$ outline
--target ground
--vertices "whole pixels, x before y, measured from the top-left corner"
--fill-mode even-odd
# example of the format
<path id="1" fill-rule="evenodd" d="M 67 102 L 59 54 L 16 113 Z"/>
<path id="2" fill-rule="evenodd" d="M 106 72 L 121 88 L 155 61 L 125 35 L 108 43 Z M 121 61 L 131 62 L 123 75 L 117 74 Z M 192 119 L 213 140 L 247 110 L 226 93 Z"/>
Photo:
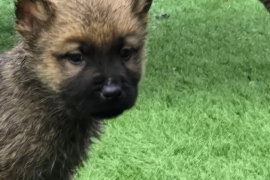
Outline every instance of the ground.
<path id="1" fill-rule="evenodd" d="M 117 119 L 108 122 L 100 141 L 96 141 L 89 155 L 89 159 L 80 170 L 76 180 L 208 180 L 263 180 L 270 179 L 270 30 L 270 15 L 257 0 L 154 0 L 150 18 L 149 30 L 147 71 L 140 87 L 140 95 L 135 107 Z M 13 17 L 13 6 L 10 0 L 0 0 L 0 47 L 2 51 L 11 48 L 14 42 Z"/>

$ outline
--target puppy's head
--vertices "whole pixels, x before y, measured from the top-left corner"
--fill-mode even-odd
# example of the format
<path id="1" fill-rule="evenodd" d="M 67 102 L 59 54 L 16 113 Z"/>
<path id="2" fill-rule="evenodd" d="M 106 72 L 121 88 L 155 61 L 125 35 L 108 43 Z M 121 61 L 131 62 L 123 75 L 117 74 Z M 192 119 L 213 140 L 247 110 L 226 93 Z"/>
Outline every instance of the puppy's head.
<path id="1" fill-rule="evenodd" d="M 108 118 L 115 117 L 133 106 L 136 100 L 138 91 L 138 84 L 143 73 L 145 51 L 144 47 L 146 35 L 147 16 L 151 5 L 152 0 L 70 0 L 66 1 L 58 0 L 19 0 L 16 4 L 17 30 L 22 35 L 25 45 L 30 56 L 28 64 L 31 64 L 31 69 L 36 75 L 44 87 L 60 95 L 64 101 L 70 113 L 85 117 Z"/>

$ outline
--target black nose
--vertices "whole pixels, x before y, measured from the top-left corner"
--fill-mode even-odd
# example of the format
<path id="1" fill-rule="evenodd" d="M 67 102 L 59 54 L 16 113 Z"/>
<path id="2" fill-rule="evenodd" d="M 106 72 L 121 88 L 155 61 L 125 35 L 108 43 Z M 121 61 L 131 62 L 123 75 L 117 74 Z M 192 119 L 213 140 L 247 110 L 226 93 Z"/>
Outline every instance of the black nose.
<path id="1" fill-rule="evenodd" d="M 101 92 L 101 96 L 103 99 L 110 100 L 115 100 L 121 97 L 123 93 L 121 87 L 117 84 L 109 81 L 109 82 L 104 85 Z"/>

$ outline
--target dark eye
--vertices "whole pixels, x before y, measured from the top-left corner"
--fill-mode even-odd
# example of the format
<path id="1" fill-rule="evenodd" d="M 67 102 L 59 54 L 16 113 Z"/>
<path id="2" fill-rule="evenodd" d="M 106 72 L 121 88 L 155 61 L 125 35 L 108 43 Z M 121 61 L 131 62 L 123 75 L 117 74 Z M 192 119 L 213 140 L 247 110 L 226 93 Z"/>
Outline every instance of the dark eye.
<path id="1" fill-rule="evenodd" d="M 80 54 L 71 54 L 67 55 L 67 59 L 70 60 L 68 61 L 75 65 L 80 65 L 83 61 L 83 56 Z"/>
<path id="2" fill-rule="evenodd" d="M 120 53 L 120 57 L 126 60 L 129 60 L 131 58 L 133 51 L 130 49 L 124 48 L 122 49 L 121 49 Z"/>

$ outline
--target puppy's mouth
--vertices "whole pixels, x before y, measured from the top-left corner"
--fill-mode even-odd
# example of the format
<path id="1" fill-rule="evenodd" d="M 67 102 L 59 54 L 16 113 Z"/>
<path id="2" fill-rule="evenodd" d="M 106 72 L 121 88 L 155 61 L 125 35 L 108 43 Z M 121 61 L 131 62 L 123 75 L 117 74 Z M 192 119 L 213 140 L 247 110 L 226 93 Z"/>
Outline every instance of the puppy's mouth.
<path id="1" fill-rule="evenodd" d="M 99 104 L 98 102 L 94 108 L 92 106 L 92 111 L 90 112 L 90 116 L 95 118 L 106 119 L 110 119 L 115 118 L 120 115 L 125 111 L 131 109 L 135 103 L 136 99 L 137 98 L 132 98 L 132 96 L 127 97 L 124 95 L 123 94 L 123 98 L 119 98 L 118 100 L 114 101 L 103 101 Z"/>
<path id="2" fill-rule="evenodd" d="M 137 93 L 128 93 L 128 96 L 125 92 L 122 96 L 115 100 L 110 100 L 101 98 L 101 97 L 96 94 L 90 97 L 84 96 L 80 97 L 78 96 L 72 97 L 74 98 L 69 97 L 65 99 L 67 104 L 67 108 L 69 113 L 72 117 L 79 117 L 85 119 L 91 118 L 100 119 L 112 119 L 117 117 L 133 107 L 136 101 Z"/>

